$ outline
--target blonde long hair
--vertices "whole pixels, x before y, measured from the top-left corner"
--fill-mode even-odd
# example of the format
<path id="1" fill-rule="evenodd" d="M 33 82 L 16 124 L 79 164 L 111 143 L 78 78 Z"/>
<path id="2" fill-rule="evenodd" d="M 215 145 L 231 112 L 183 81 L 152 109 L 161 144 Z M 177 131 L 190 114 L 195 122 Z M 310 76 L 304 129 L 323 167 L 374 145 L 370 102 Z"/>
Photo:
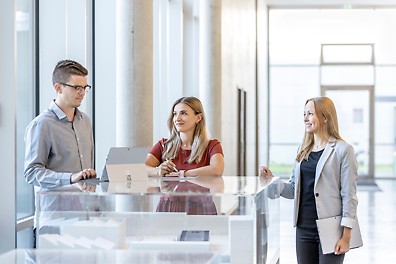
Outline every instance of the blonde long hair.
<path id="1" fill-rule="evenodd" d="M 175 106 L 180 103 L 184 103 L 193 109 L 195 115 L 201 114 L 202 118 L 197 124 L 194 131 L 193 140 L 190 157 L 189 156 L 188 162 L 191 163 L 195 162 L 198 163 L 200 162 L 209 142 L 207 129 L 206 128 L 206 119 L 202 103 L 198 98 L 194 97 L 182 97 L 175 101 L 172 107 L 170 115 L 168 119 L 168 126 L 170 133 L 169 139 L 164 142 L 164 148 L 165 150 L 162 156 L 163 160 L 167 159 L 171 160 L 175 158 L 177 155 L 182 143 L 180 135 L 175 126 L 173 120 L 174 114 L 173 114 Z"/>
<path id="2" fill-rule="evenodd" d="M 338 121 L 337 116 L 336 109 L 332 100 L 327 97 L 317 97 L 309 99 L 304 103 L 306 104 L 311 101 L 314 103 L 315 113 L 319 120 L 319 130 L 318 134 L 321 136 L 328 135 L 340 140 L 343 140 L 339 134 Z M 299 152 L 297 155 L 296 159 L 299 163 L 303 159 L 308 160 L 309 155 L 311 152 L 314 145 L 314 137 L 313 133 L 309 133 L 305 131 L 301 147 Z"/>

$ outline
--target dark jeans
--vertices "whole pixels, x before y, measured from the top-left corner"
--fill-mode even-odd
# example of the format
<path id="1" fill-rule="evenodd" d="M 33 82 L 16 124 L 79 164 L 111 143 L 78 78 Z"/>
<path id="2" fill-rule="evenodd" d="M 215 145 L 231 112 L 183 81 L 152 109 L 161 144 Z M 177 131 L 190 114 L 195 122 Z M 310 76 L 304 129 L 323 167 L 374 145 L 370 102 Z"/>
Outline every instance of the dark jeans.
<path id="1" fill-rule="evenodd" d="M 304 228 L 296 227 L 296 244 L 297 262 L 300 264 L 342 264 L 344 260 L 345 254 L 337 255 L 333 254 L 323 254 L 321 247 L 318 233 L 317 229 Z"/>

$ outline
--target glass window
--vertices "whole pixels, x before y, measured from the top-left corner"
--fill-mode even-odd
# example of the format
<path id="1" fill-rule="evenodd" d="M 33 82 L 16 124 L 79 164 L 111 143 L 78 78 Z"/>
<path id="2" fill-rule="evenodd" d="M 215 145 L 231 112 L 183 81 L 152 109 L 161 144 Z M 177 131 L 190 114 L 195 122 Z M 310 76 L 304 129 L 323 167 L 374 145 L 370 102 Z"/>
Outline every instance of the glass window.
<path id="1" fill-rule="evenodd" d="M 374 85 L 375 81 L 374 76 L 374 70 L 372 65 L 346 66 L 342 66 L 339 65 L 335 66 L 321 66 L 321 85 L 350 85 L 354 86 L 361 85 Z"/>
<path id="2" fill-rule="evenodd" d="M 16 176 L 17 192 L 16 202 L 17 220 L 34 214 L 34 198 L 33 187 L 27 184 L 23 175 L 25 146 L 24 139 L 24 133 L 27 126 L 34 116 L 35 111 L 34 102 L 35 87 L 34 82 L 34 71 L 33 48 L 34 44 L 33 29 L 34 22 L 33 9 L 33 1 L 27 0 L 16 0 L 16 38 L 17 46 L 16 50 L 17 64 L 17 96 L 18 100 L 17 105 L 17 137 L 16 148 L 17 162 L 16 166 L 17 174 Z"/>
<path id="3" fill-rule="evenodd" d="M 318 66 L 307 66 L 303 65 L 297 66 L 287 65 L 289 66 L 271 66 L 270 73 L 270 98 L 269 102 L 270 106 L 269 116 L 270 122 L 270 144 L 269 163 L 275 175 L 284 174 L 290 175 L 292 166 L 296 156 L 297 149 L 302 139 L 304 131 L 303 115 L 305 100 L 309 97 L 318 96 L 319 70 Z"/>
<path id="4" fill-rule="evenodd" d="M 376 96 L 379 97 L 383 96 L 388 97 L 395 97 L 396 95 L 396 89 L 395 91 L 396 84 L 396 80 L 395 76 L 396 68 L 394 65 L 380 65 L 376 67 Z"/>
<path id="5" fill-rule="evenodd" d="M 396 101 L 376 101 L 376 117 L 377 117 L 375 125 L 375 137 L 376 147 L 375 152 L 376 168 L 376 175 L 382 177 L 388 177 L 396 175 Z"/>
<path id="6" fill-rule="evenodd" d="M 292 10 L 274 9 L 269 11 L 270 103 L 269 123 L 270 131 L 269 162 L 275 175 L 286 176 L 290 175 L 296 152 L 297 146 L 301 143 L 304 130 L 302 116 L 303 106 L 306 99 L 321 95 L 321 89 L 322 81 L 329 85 L 373 85 L 375 97 L 374 115 L 375 129 L 374 154 L 376 176 L 384 176 L 395 175 L 396 169 L 396 145 L 394 141 L 396 128 L 396 111 L 394 107 L 396 103 L 396 94 L 394 73 L 396 69 L 396 51 L 394 47 L 394 27 L 396 23 L 396 9 L 353 9 L 311 10 L 297 9 Z M 321 54 L 321 48 L 322 44 L 373 44 L 374 50 L 374 66 L 359 66 L 359 71 L 354 67 L 348 66 L 329 69 L 325 69 L 320 66 Z M 335 49 L 326 51 L 333 61 L 367 63 L 371 58 L 372 54 L 368 46 L 362 45 L 360 49 L 355 47 L 346 54 L 341 54 Z M 355 105 L 351 112 L 352 116 L 350 120 L 339 118 L 341 131 L 341 136 L 353 134 L 358 130 L 348 131 L 348 127 L 362 125 L 362 117 L 367 116 L 367 105 Z M 341 104 L 348 104 L 349 99 L 345 98 L 337 103 Z M 350 125 L 341 123 L 350 121 Z M 368 169 L 362 166 L 363 171 Z"/>
<path id="7" fill-rule="evenodd" d="M 371 45 L 338 45 L 324 44 L 322 52 L 322 63 L 369 63 L 373 63 L 373 53 Z"/>

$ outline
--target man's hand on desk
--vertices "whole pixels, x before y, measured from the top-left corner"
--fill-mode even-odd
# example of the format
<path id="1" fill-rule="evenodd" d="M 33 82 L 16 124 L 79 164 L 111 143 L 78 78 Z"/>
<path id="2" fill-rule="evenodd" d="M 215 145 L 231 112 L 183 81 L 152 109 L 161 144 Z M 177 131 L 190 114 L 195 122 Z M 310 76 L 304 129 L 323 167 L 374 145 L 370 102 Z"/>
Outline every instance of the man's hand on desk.
<path id="1" fill-rule="evenodd" d="M 71 176 L 70 181 L 71 183 L 75 183 L 81 180 L 86 179 L 92 178 L 96 178 L 96 171 L 93 169 L 85 169 L 82 171 L 77 173 L 73 173 Z"/>

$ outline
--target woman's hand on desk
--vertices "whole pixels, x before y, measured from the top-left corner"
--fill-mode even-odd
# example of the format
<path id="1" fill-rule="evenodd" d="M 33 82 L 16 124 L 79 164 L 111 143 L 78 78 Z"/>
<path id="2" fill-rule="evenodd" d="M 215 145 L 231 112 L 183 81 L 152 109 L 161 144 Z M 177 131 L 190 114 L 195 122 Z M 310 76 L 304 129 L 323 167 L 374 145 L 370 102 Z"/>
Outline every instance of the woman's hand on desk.
<path id="1" fill-rule="evenodd" d="M 174 172 L 178 172 L 177 168 L 176 170 L 176 165 L 171 161 L 170 160 L 166 160 L 157 167 L 158 168 L 157 175 L 160 176 L 166 176 L 171 173 Z"/>
<path id="2" fill-rule="evenodd" d="M 260 169 L 260 176 L 263 177 L 267 178 L 268 179 L 272 179 L 273 177 L 273 175 L 271 171 L 268 167 L 264 166 L 261 166 Z"/>
<path id="3" fill-rule="evenodd" d="M 75 183 L 81 180 L 92 178 L 96 178 L 96 171 L 93 169 L 84 169 L 84 170 L 77 173 L 73 173 L 71 176 L 70 181 L 71 183 Z"/>

